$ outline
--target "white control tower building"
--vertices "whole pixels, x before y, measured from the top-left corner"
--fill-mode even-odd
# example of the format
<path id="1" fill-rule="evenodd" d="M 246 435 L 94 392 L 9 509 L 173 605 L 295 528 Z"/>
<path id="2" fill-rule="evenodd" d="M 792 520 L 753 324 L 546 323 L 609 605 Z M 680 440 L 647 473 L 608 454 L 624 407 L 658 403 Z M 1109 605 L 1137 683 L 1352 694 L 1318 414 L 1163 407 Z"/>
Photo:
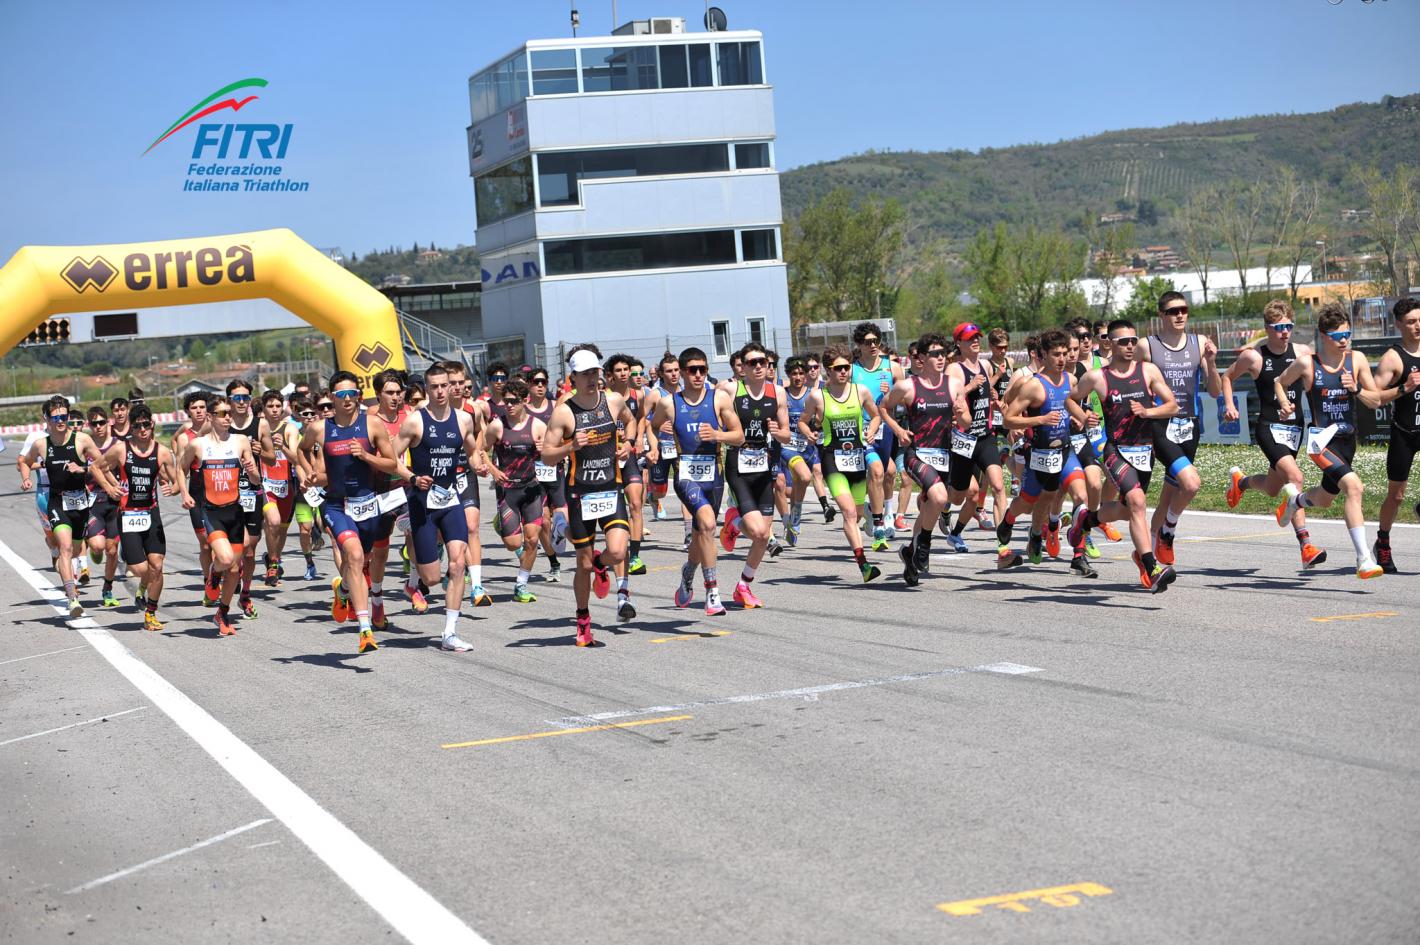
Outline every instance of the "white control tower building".
<path id="1" fill-rule="evenodd" d="M 483 331 L 490 359 L 542 361 L 558 376 L 563 369 L 559 353 L 579 342 L 596 341 L 606 355 L 621 350 L 655 364 L 662 352 L 695 344 L 720 361 L 746 340 L 757 340 L 787 356 L 791 343 L 771 86 L 766 73 L 762 35 L 756 31 L 686 32 L 683 18 L 660 18 L 631 22 L 610 35 L 531 41 L 470 78 L 471 124 L 466 131 L 477 209 L 477 242 L 483 270 L 482 303 Z"/>

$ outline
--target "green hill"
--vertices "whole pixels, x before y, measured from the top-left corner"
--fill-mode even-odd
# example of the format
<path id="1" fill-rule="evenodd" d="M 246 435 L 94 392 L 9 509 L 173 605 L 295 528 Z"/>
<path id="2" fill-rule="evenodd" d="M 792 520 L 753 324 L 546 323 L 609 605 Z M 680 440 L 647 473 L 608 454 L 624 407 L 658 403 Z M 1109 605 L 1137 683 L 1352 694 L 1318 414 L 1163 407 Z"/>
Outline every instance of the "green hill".
<path id="1" fill-rule="evenodd" d="M 1175 236 L 1169 217 L 1201 185 L 1258 177 L 1284 164 L 1294 167 L 1303 181 L 1316 181 L 1323 187 L 1323 220 L 1340 222 L 1340 210 L 1362 204 L 1360 189 L 1347 173 L 1355 165 L 1375 164 L 1385 171 L 1402 162 L 1416 163 L 1414 144 L 1420 140 L 1420 93 L 1311 114 L 1271 115 L 1149 129 L 1124 130 L 1050 144 L 1030 144 L 971 152 L 874 151 L 796 168 L 781 177 L 786 214 L 794 214 L 840 185 L 857 195 L 897 199 L 904 205 L 914 244 L 940 238 L 956 244 L 994 223 L 1080 226 L 1085 208 L 1103 212 L 1128 211 L 1137 214 L 1137 233 L 1141 243 L 1167 242 Z"/>

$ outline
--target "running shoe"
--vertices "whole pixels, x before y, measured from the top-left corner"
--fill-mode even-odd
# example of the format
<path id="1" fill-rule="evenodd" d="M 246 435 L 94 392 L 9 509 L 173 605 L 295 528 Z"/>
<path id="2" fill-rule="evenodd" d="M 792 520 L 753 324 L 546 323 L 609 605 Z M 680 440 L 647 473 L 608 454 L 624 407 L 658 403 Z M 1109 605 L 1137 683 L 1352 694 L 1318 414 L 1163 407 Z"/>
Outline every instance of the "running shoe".
<path id="1" fill-rule="evenodd" d="M 631 602 L 630 595 L 618 594 L 617 617 L 620 622 L 627 622 L 634 619 L 637 613 Z"/>
<path id="2" fill-rule="evenodd" d="M 1023 561 L 1022 556 L 1007 547 L 999 547 L 998 551 L 996 563 L 997 570 L 1006 570 L 1021 565 Z"/>
<path id="3" fill-rule="evenodd" d="M 777 558 L 783 551 L 783 545 L 771 534 L 767 547 L 767 551 L 770 558 Z"/>
<path id="4" fill-rule="evenodd" d="M 1088 544 L 1089 537 L 1084 528 L 1084 519 L 1083 516 L 1080 520 L 1072 522 L 1069 526 L 1066 533 L 1066 540 L 1072 549 L 1080 548 L 1082 542 Z"/>
<path id="5" fill-rule="evenodd" d="M 680 551 L 687 552 L 690 548 L 692 540 L 692 535 L 689 533 L 685 533 L 683 541 Z"/>
<path id="6" fill-rule="evenodd" d="M 513 594 L 513 600 L 518 603 L 530 603 L 535 602 L 537 598 L 529 591 L 526 584 L 515 584 L 515 588 Z"/>
<path id="7" fill-rule="evenodd" d="M 471 605 L 475 607 L 491 606 L 493 603 L 491 596 L 487 593 L 481 584 L 472 586 L 470 593 L 470 597 Z"/>
<path id="8" fill-rule="evenodd" d="M 220 636 L 230 636 L 235 634 L 236 630 L 229 620 L 226 614 L 220 608 L 214 615 L 213 620 Z"/>
<path id="9" fill-rule="evenodd" d="M 726 609 L 721 600 L 719 594 L 718 589 L 709 589 L 707 592 L 705 611 L 706 616 L 719 616 L 726 614 Z"/>
<path id="10" fill-rule="evenodd" d="M 1310 569 L 1319 565 L 1325 562 L 1327 558 L 1327 552 L 1323 549 L 1306 542 L 1300 550 L 1302 562 L 1304 569 Z"/>
<path id="11" fill-rule="evenodd" d="M 343 594 L 342 581 L 340 577 L 335 577 L 332 582 L 332 594 L 331 615 L 333 620 L 338 623 L 348 622 L 351 616 L 349 599 Z"/>
<path id="12" fill-rule="evenodd" d="M 101 606 L 105 608 L 118 608 L 119 602 L 110 588 L 102 593 Z"/>
<path id="13" fill-rule="evenodd" d="M 279 577 L 277 565 L 268 561 L 265 567 L 265 571 L 263 581 L 266 586 L 271 587 L 276 587 Z"/>
<path id="14" fill-rule="evenodd" d="M 243 598 L 239 600 L 239 604 L 242 614 L 245 619 L 255 619 L 257 616 L 257 611 L 251 598 Z"/>
<path id="15" fill-rule="evenodd" d="M 312 530 L 311 539 L 311 549 L 313 553 L 317 553 L 323 550 L 325 546 L 325 542 L 324 529 L 319 527 Z"/>
<path id="16" fill-rule="evenodd" d="M 608 568 L 593 569 L 592 590 L 596 597 L 600 599 L 607 597 L 611 587 L 611 576 Z"/>
<path id="17" fill-rule="evenodd" d="M 566 554 L 568 550 L 566 536 L 568 520 L 562 510 L 558 509 L 552 514 L 552 523 L 551 538 L 555 553 L 562 555 Z"/>
<path id="18" fill-rule="evenodd" d="M 578 617 L 576 621 L 576 634 L 575 645 L 579 647 L 591 647 L 595 646 L 595 641 L 593 636 L 590 615 L 583 617 Z"/>
<path id="19" fill-rule="evenodd" d="M 314 563 L 310 563 L 307 567 L 303 576 L 303 579 L 307 581 L 315 581 L 319 579 Z"/>
<path id="20" fill-rule="evenodd" d="M 894 528 L 898 531 L 906 531 L 909 526 L 906 518 L 904 514 L 900 513 L 895 516 L 893 522 Z"/>
<path id="21" fill-rule="evenodd" d="M 1244 478 L 1243 471 L 1238 467 L 1232 466 L 1229 471 L 1230 482 L 1226 494 L 1226 501 L 1229 508 L 1236 508 L 1242 498 L 1243 490 L 1241 485 Z"/>
<path id="22" fill-rule="evenodd" d="M 1132 559 L 1138 569 L 1141 585 L 1146 589 L 1152 589 L 1152 574 L 1144 567 L 1140 553 L 1136 550 L 1132 555 Z"/>
<path id="23" fill-rule="evenodd" d="M 904 544 L 898 548 L 898 554 L 904 565 L 903 580 L 909 586 L 917 586 L 920 580 L 915 558 L 912 548 L 909 544 Z"/>
<path id="24" fill-rule="evenodd" d="M 880 525 L 875 527 L 873 533 L 872 550 L 876 552 L 887 550 L 889 543 L 886 527 Z"/>
<path id="25" fill-rule="evenodd" d="M 790 523 L 786 523 L 784 527 L 784 541 L 790 547 L 797 547 L 799 536 L 799 528 L 794 524 Z"/>
<path id="26" fill-rule="evenodd" d="M 205 584 L 202 599 L 202 605 L 207 608 L 216 607 L 219 602 L 219 597 L 214 594 L 213 590 L 210 586 Z"/>
<path id="27" fill-rule="evenodd" d="M 628 561 L 627 571 L 628 575 L 642 575 L 647 573 L 647 569 L 639 556 L 634 556 Z"/>
<path id="28" fill-rule="evenodd" d="M 560 562 L 551 564 L 545 578 L 549 583 L 560 583 L 562 572 Z"/>
<path id="29" fill-rule="evenodd" d="M 883 529 L 885 537 L 890 541 L 894 540 L 896 537 L 896 528 L 890 519 L 884 523 Z"/>
<path id="30" fill-rule="evenodd" d="M 694 593 L 692 584 L 682 582 L 677 588 L 674 595 L 674 602 L 676 607 L 681 608 L 687 607 L 693 600 Z"/>
<path id="31" fill-rule="evenodd" d="M 1385 574 L 1395 574 L 1399 571 L 1393 561 L 1392 551 L 1389 544 L 1383 545 L 1378 541 L 1373 544 L 1373 556 L 1376 562 Z M 1312 547 L 1308 545 L 1303 547 L 1303 560 L 1306 565 L 1306 548 Z"/>
<path id="32" fill-rule="evenodd" d="M 423 614 L 427 613 L 429 606 L 427 599 L 421 590 L 417 586 L 412 589 L 407 589 L 408 593 L 407 595 L 412 609 L 415 614 Z"/>
<path id="33" fill-rule="evenodd" d="M 1043 538 L 1035 533 L 1031 533 L 1028 538 L 1026 555 L 1031 564 L 1040 564 L 1043 559 L 1042 550 Z"/>
<path id="34" fill-rule="evenodd" d="M 824 512 L 825 520 L 825 524 L 833 524 L 839 511 L 834 505 L 829 504 Z M 1420 517 L 1420 504 L 1417 507 L 1417 517 Z"/>
<path id="35" fill-rule="evenodd" d="M 1172 566 L 1156 564 L 1151 577 L 1152 584 L 1151 589 L 1153 593 L 1162 593 L 1174 582 L 1177 576 Z"/>
<path id="36" fill-rule="evenodd" d="M 1101 522 L 1098 527 L 1103 533 L 1108 541 L 1112 543 L 1118 542 L 1122 540 L 1122 535 L 1112 523 L 1106 522 Z"/>
<path id="37" fill-rule="evenodd" d="M 362 654 L 369 650 L 374 650 L 379 648 L 372 631 L 365 631 L 359 634 L 358 643 L 358 653 Z"/>
<path id="38" fill-rule="evenodd" d="M 1155 536 L 1154 549 L 1156 558 L 1160 563 L 1172 566 L 1175 562 L 1174 547 L 1175 533 L 1161 531 Z"/>
<path id="39" fill-rule="evenodd" d="M 80 586 L 87 586 L 91 580 L 90 571 L 86 562 L 82 567 L 82 568 L 78 576 L 77 581 Z"/>
<path id="40" fill-rule="evenodd" d="M 860 570 L 862 577 L 863 583 L 869 583 L 878 578 L 881 574 L 880 569 L 874 565 L 866 563 L 860 566 Z"/>
<path id="41" fill-rule="evenodd" d="M 1058 558 L 1061 552 L 1060 531 L 1060 526 L 1058 522 L 1056 523 L 1048 523 L 1047 530 L 1045 537 L 1045 549 L 1047 554 L 1053 558 Z"/>
<path id="42" fill-rule="evenodd" d="M 1067 510 L 1062 510 L 1060 520 L 1061 524 L 1068 529 L 1073 522 L 1073 515 L 1071 511 Z"/>
<path id="43" fill-rule="evenodd" d="M 1382 568 L 1372 557 L 1368 555 L 1359 563 L 1356 572 L 1358 578 L 1364 580 L 1381 576 L 1384 572 Z"/>
<path id="44" fill-rule="evenodd" d="M 1073 556 L 1070 566 L 1071 571 L 1083 578 L 1098 578 L 1098 572 L 1091 566 L 1083 555 Z"/>
<path id="45" fill-rule="evenodd" d="M 663 504 L 658 502 L 655 507 L 655 514 L 654 516 L 657 521 L 665 521 L 668 517 L 668 516 Z"/>
<path id="46" fill-rule="evenodd" d="M 1095 545 L 1091 536 L 1086 536 L 1084 546 L 1084 551 L 1087 557 L 1093 559 L 1097 559 L 1101 556 L 1101 552 Z"/>
<path id="47" fill-rule="evenodd" d="M 446 651 L 461 652 L 466 652 L 472 650 L 472 646 L 455 634 L 443 636 L 441 643 L 441 649 Z"/>
<path id="48" fill-rule="evenodd" d="M 947 532 L 946 536 L 949 543 L 954 551 L 960 553 L 967 553 L 969 549 L 965 541 L 958 535 Z"/>
<path id="49" fill-rule="evenodd" d="M 983 530 L 994 532 L 996 527 L 993 517 L 989 512 L 979 509 L 976 515 L 978 527 Z"/>
<path id="50" fill-rule="evenodd" d="M 722 548 L 728 553 L 734 551 L 740 531 L 736 523 L 740 515 L 738 509 L 730 506 L 726 511 L 724 524 L 720 531 L 719 537 Z"/>
<path id="51" fill-rule="evenodd" d="M 943 511 L 939 517 L 937 524 L 938 531 L 942 536 L 951 538 L 951 516 L 950 511 Z"/>
<path id="52" fill-rule="evenodd" d="M 83 606 L 77 598 L 71 598 L 68 602 L 69 617 L 72 619 L 82 618 L 85 614 Z"/>
<path id="53" fill-rule="evenodd" d="M 382 602 L 376 602 L 371 600 L 371 624 L 374 629 L 387 630 L 389 625 L 384 605 Z"/>
<path id="54" fill-rule="evenodd" d="M 745 609 L 763 608 L 764 604 L 753 592 L 750 586 L 741 581 L 737 584 L 733 593 L 733 600 Z"/>
<path id="55" fill-rule="evenodd" d="M 930 573 L 930 567 L 931 561 L 930 548 L 923 544 L 919 544 L 915 559 L 915 567 L 920 575 L 925 575 Z"/>
<path id="56" fill-rule="evenodd" d="M 150 631 L 162 631 L 164 626 L 155 613 L 144 612 L 143 629 Z"/>
<path id="57" fill-rule="evenodd" d="M 1300 491 L 1290 482 L 1283 485 L 1283 498 L 1276 508 L 1275 516 L 1278 527 L 1285 527 L 1294 515 L 1297 509 L 1297 502 Z"/>

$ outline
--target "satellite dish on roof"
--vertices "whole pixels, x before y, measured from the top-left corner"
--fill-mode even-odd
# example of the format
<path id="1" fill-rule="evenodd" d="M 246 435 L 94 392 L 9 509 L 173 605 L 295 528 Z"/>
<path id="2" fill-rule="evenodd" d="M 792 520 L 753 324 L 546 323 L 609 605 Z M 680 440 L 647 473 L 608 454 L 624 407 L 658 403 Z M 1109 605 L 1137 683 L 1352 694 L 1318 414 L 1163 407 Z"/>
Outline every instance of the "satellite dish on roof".
<path id="1" fill-rule="evenodd" d="M 704 20 L 707 31 L 726 31 L 728 26 L 727 18 L 723 10 L 718 7 L 711 6 L 707 8 Z"/>

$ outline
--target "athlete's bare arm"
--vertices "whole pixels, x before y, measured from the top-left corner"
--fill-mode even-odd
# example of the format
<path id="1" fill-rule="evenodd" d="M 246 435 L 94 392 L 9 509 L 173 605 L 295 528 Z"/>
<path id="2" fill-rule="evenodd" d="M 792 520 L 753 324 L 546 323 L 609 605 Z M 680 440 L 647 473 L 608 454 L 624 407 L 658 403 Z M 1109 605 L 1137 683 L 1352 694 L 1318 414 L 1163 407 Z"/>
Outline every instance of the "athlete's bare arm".
<path id="1" fill-rule="evenodd" d="M 575 441 L 575 420 L 571 408 L 565 403 L 560 403 L 554 409 L 548 421 L 547 430 L 542 449 L 542 459 L 545 465 L 556 465 L 573 452 L 577 445 Z"/>
<path id="2" fill-rule="evenodd" d="M 738 416 L 734 409 L 732 393 L 717 388 L 714 393 L 714 406 L 722 427 L 721 431 L 710 431 L 707 424 L 701 424 L 701 439 L 705 442 L 719 442 L 732 447 L 742 446 L 744 439 L 744 432 Z"/>
<path id="3" fill-rule="evenodd" d="M 1382 393 L 1377 387 L 1366 355 L 1358 351 L 1352 351 L 1353 372 L 1343 373 L 1343 385 L 1349 379 L 1351 383 L 1346 385 L 1364 406 L 1373 410 L 1390 401 L 1382 398 Z"/>
<path id="4" fill-rule="evenodd" d="M 863 409 L 868 415 L 869 421 L 864 434 L 865 442 L 870 444 L 876 441 L 878 429 L 881 425 L 883 415 L 864 386 L 856 384 Z"/>
<path id="5" fill-rule="evenodd" d="M 1007 405 L 1003 417 L 1003 424 L 1010 430 L 1023 430 L 1033 427 L 1049 425 L 1059 419 L 1053 413 L 1036 416 L 1026 416 L 1026 410 L 1043 405 L 1046 399 L 1044 387 L 1039 379 L 1033 376 L 1020 389 Z"/>
<path id="6" fill-rule="evenodd" d="M 895 418 L 896 409 L 900 404 L 909 408 L 915 399 L 915 390 L 912 381 L 907 379 L 901 379 L 895 382 L 883 400 L 880 408 L 890 428 L 899 441 L 905 444 L 911 444 L 912 438 L 910 430 L 898 424 Z"/>
<path id="7" fill-rule="evenodd" d="M 1303 381 L 1303 389 L 1308 392 L 1312 389 L 1314 376 L 1314 358 L 1312 354 L 1298 352 L 1295 361 L 1273 380 L 1274 390 L 1280 419 L 1286 420 L 1290 419 L 1295 410 L 1288 397 L 1286 388 L 1298 380 Z"/>
<path id="8" fill-rule="evenodd" d="M 791 432 L 788 420 L 787 399 L 784 389 L 775 383 L 774 388 L 777 407 L 776 414 L 769 424 L 770 435 L 782 445 L 787 445 L 790 439 Z"/>
<path id="9" fill-rule="evenodd" d="M 815 428 L 822 419 L 824 408 L 823 395 L 821 389 L 816 388 L 811 390 L 805 402 L 805 406 L 798 423 L 799 430 L 808 443 L 816 444 L 820 442 L 821 436 L 819 430 Z"/>
<path id="10" fill-rule="evenodd" d="M 1145 362 L 1141 365 L 1147 389 L 1161 402 L 1154 406 L 1141 409 L 1139 401 L 1131 401 L 1131 407 L 1136 413 L 1157 420 L 1168 419 L 1178 414 L 1180 408 L 1170 386 L 1160 370 L 1150 362 Z"/>

